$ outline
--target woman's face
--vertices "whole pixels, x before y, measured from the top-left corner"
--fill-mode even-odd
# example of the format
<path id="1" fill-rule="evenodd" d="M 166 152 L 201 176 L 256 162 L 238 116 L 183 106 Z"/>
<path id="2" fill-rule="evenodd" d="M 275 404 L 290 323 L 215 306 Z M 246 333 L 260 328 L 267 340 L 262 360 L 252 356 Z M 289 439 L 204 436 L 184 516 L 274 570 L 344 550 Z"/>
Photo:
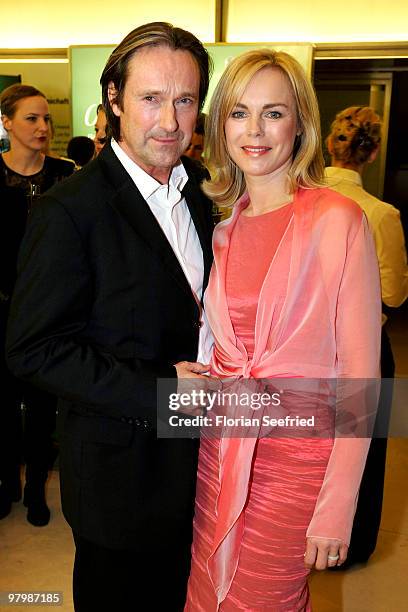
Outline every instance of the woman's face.
<path id="1" fill-rule="evenodd" d="M 97 115 L 95 126 L 95 135 L 94 139 L 96 155 L 99 155 L 104 146 L 106 142 L 106 127 L 107 121 L 105 112 L 102 110 L 100 110 Z"/>
<path id="2" fill-rule="evenodd" d="M 286 76 L 278 67 L 266 67 L 257 72 L 246 88 L 242 97 L 233 109 L 225 124 L 225 133 L 229 155 L 232 159 L 243 172 L 246 178 L 253 177 L 272 177 L 287 173 L 292 163 L 292 154 L 298 127 L 296 105 L 291 86 Z"/>
<path id="3" fill-rule="evenodd" d="M 4 127 L 8 132 L 12 149 L 18 145 L 30 150 L 38 152 L 42 151 L 47 142 L 50 118 L 47 100 L 41 96 L 34 96 L 20 99 L 16 105 L 16 109 L 13 118 L 2 116 Z"/>

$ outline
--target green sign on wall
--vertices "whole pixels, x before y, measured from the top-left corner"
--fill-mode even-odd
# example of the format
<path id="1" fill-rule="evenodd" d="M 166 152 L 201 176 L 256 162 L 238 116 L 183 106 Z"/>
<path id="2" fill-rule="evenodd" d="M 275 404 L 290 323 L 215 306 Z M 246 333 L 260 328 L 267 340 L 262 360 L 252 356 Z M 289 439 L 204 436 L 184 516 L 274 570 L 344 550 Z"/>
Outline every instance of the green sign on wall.
<path id="1" fill-rule="evenodd" d="M 69 51 L 71 79 L 72 136 L 84 135 L 93 138 L 94 134 L 94 126 L 96 119 L 96 109 L 101 100 L 101 91 L 99 80 L 104 67 L 109 56 L 115 47 L 113 46 L 72 46 Z"/>
<path id="2" fill-rule="evenodd" d="M 83 135 L 93 137 L 97 106 L 101 101 L 101 90 L 99 82 L 100 77 L 107 60 L 115 46 L 71 46 L 70 51 L 72 122 L 74 136 Z M 214 65 L 214 71 L 210 85 L 207 99 L 206 108 L 216 85 L 228 62 L 233 58 L 253 48 L 267 47 L 285 51 L 297 58 L 309 75 L 311 74 L 313 51 L 312 44 L 281 44 L 275 45 L 271 43 L 235 44 L 214 43 L 205 45 L 213 59 Z"/>

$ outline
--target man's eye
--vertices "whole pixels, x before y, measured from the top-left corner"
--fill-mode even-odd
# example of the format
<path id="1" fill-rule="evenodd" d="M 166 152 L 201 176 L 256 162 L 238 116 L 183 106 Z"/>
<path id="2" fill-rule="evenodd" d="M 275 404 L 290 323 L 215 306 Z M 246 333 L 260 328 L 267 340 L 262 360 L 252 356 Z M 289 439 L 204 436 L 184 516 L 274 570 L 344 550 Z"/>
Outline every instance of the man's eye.
<path id="1" fill-rule="evenodd" d="M 26 119 L 31 122 L 35 122 L 36 121 L 36 117 L 32 116 L 31 117 L 27 117 Z"/>
<path id="2" fill-rule="evenodd" d="M 144 99 L 145 101 L 149 102 L 153 102 L 157 99 L 153 96 L 145 96 Z"/>
<path id="3" fill-rule="evenodd" d="M 182 105 L 191 105 L 193 102 L 194 101 L 190 98 L 186 97 L 179 100 L 178 103 Z"/>

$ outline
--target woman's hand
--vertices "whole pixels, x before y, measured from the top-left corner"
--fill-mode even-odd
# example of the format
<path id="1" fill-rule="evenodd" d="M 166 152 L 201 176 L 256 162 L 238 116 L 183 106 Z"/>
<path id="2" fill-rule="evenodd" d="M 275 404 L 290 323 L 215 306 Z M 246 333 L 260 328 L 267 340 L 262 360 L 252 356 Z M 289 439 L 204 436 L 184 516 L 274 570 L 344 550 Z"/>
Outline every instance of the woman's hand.
<path id="1" fill-rule="evenodd" d="M 322 570 L 340 565 L 346 560 L 348 552 L 348 546 L 340 540 L 317 537 L 308 537 L 307 540 L 304 562 L 306 566 L 311 569 L 314 568 L 318 570 Z"/>

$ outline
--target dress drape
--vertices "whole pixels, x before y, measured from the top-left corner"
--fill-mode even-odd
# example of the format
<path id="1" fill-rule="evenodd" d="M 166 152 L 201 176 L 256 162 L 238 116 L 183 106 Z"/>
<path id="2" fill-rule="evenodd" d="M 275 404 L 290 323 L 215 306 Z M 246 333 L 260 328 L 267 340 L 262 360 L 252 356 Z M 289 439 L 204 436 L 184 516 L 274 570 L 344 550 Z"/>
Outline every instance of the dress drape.
<path id="1" fill-rule="evenodd" d="M 369 444 L 369 438 L 346 437 L 307 439 L 288 438 L 224 437 L 218 440 L 204 436 L 201 445 L 194 527 L 193 557 L 186 611 L 275 610 L 296 611 L 309 609 L 306 570 L 303 563 L 306 536 L 334 538 L 348 543 L 361 475 Z M 236 204 L 232 217 L 217 226 L 214 236 L 214 263 L 206 296 L 206 309 L 215 340 L 212 368 L 214 374 L 243 385 L 247 379 L 299 378 L 312 379 L 369 379 L 378 377 L 381 311 L 378 271 L 373 243 L 361 210 L 351 201 L 327 189 L 298 189 L 294 196 L 292 217 L 283 232 L 260 289 L 253 330 L 253 355 L 237 334 L 231 319 L 226 288 L 228 266 L 239 256 L 239 250 L 232 250 L 233 235 L 242 211 L 249 203 L 246 195 Z M 357 398 L 365 397 L 361 381 Z M 277 292 L 278 279 L 286 279 Z"/>

